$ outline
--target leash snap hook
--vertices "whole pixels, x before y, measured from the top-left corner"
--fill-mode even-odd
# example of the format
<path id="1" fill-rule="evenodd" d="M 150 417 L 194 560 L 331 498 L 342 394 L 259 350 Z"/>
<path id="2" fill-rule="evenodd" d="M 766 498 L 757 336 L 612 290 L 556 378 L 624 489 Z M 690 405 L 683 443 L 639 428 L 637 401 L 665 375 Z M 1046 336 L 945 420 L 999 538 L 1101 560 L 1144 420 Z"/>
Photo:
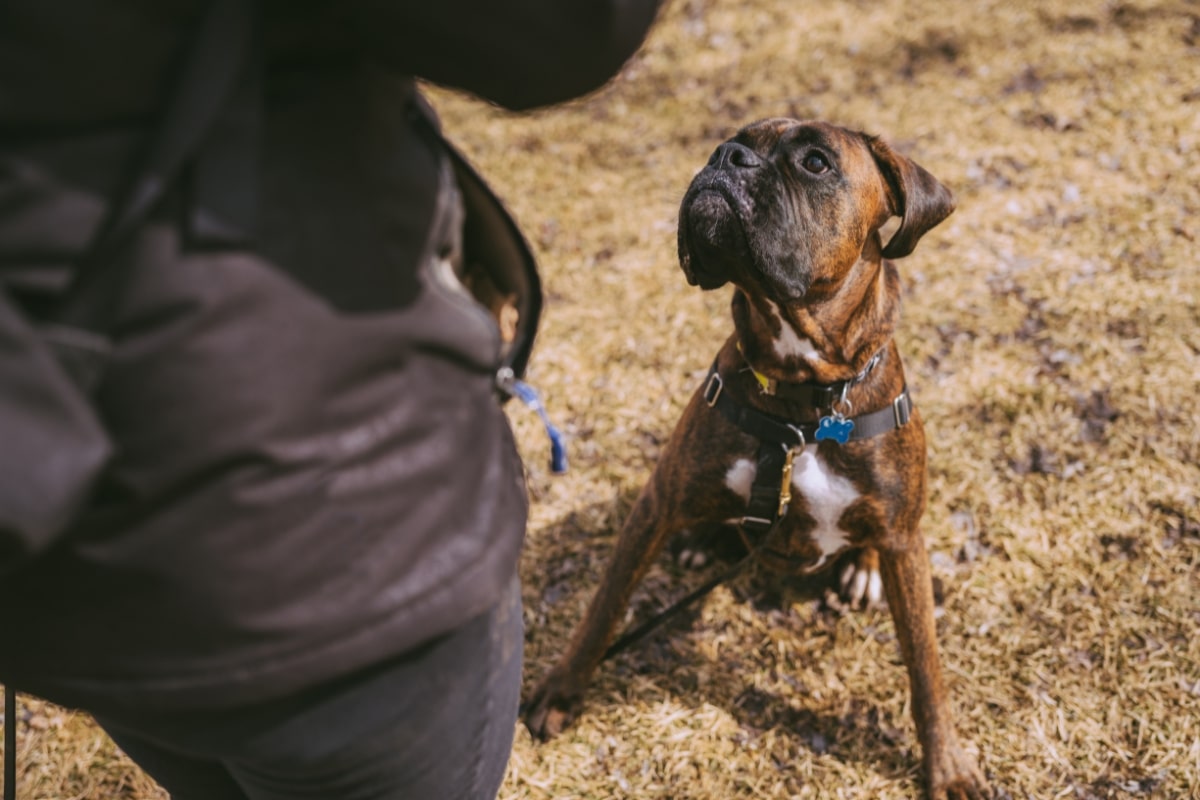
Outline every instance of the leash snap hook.
<path id="1" fill-rule="evenodd" d="M 776 518 L 779 519 L 785 516 L 788 510 L 792 496 L 792 480 L 794 460 L 797 453 L 803 449 L 806 443 L 804 433 L 794 425 L 787 426 L 794 432 L 798 440 L 796 444 L 791 446 L 785 443 L 781 444 L 785 452 L 785 458 L 781 473 L 781 480 Z"/>
<path id="2" fill-rule="evenodd" d="M 791 489 L 794 460 L 796 449 L 788 449 L 786 452 L 785 461 L 782 469 L 779 496 L 779 501 L 776 515 L 777 519 L 784 517 L 786 514 L 790 505 L 791 497 Z"/>

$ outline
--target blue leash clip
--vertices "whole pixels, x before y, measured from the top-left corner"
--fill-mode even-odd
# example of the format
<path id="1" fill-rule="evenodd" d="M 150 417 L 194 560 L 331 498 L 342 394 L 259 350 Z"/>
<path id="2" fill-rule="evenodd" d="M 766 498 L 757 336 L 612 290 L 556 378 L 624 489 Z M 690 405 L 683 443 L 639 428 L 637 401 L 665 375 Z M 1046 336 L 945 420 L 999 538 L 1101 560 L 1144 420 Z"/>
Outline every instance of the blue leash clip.
<path id="1" fill-rule="evenodd" d="M 524 405 L 538 414 L 544 425 L 551 446 L 550 469 L 553 474 L 565 474 L 568 469 L 568 462 L 565 439 L 561 431 L 552 424 L 536 389 L 524 381 L 517 379 L 510 368 L 504 367 L 497 375 L 497 384 L 501 391 L 520 400 Z"/>

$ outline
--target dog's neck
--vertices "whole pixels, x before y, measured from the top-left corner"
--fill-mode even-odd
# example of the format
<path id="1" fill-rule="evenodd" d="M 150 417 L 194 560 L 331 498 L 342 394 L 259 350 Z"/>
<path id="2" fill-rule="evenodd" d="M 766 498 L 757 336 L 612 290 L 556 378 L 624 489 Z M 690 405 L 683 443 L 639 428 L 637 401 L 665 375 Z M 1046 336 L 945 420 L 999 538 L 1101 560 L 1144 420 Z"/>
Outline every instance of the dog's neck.
<path id="1" fill-rule="evenodd" d="M 873 356 L 883 348 L 892 337 L 899 312 L 899 278 L 894 266 L 881 258 L 877 234 L 868 243 L 859 259 L 836 288 L 828 292 L 812 291 L 803 303 L 780 305 L 765 297 L 752 295 L 739 288 L 733 297 L 733 315 L 739 346 L 748 364 L 762 376 L 779 381 L 796 383 L 810 381 L 827 384 L 850 379 L 861 372 Z"/>

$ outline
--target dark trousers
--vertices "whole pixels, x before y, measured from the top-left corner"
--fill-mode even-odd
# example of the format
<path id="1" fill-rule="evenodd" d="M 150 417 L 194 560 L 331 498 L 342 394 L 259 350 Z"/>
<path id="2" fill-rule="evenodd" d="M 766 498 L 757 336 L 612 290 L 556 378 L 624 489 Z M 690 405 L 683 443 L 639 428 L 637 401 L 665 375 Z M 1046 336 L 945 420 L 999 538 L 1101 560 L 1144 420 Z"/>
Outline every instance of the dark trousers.
<path id="1" fill-rule="evenodd" d="M 116 743 L 177 800 L 494 800 L 510 755 L 519 699 L 523 638 L 520 587 L 515 579 L 505 597 L 493 609 L 455 631 L 396 660 L 295 697 L 241 710 L 97 720 Z"/>

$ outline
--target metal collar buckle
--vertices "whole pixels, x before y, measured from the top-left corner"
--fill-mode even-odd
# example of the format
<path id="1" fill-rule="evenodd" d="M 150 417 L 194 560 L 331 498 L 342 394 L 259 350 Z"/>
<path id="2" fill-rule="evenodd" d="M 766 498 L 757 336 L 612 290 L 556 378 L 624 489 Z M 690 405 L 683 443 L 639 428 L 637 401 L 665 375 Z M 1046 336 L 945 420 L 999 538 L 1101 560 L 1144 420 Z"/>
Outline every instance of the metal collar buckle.
<path id="1" fill-rule="evenodd" d="M 909 394 L 905 391 L 895 398 L 892 403 L 892 407 L 896 428 L 902 427 L 908 422 L 911 417 L 912 407 Z"/>
<path id="2" fill-rule="evenodd" d="M 714 370 L 709 377 L 708 381 L 704 389 L 703 396 L 705 401 L 710 407 L 714 407 L 723 389 L 723 381 L 718 373 Z"/>

